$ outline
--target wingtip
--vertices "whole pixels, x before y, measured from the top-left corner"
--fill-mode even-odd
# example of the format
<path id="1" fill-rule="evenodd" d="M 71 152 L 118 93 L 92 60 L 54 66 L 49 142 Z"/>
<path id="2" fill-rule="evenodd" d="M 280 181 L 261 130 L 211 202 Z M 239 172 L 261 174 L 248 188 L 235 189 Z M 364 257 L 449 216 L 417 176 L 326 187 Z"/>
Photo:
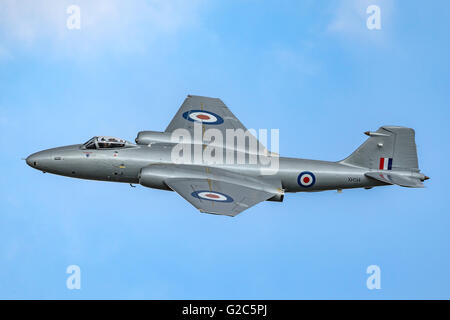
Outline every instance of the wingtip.
<path id="1" fill-rule="evenodd" d="M 223 103 L 221 99 L 216 97 L 207 96 L 197 95 L 189 94 L 188 93 L 187 98 L 199 98 L 208 99 L 219 100 Z"/>

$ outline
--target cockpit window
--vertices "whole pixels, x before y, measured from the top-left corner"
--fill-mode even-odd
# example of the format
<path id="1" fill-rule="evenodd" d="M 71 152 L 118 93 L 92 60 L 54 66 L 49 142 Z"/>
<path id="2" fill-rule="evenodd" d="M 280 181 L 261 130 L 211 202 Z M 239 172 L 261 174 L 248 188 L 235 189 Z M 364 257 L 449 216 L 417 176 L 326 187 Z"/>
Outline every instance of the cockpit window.
<path id="1" fill-rule="evenodd" d="M 126 142 L 125 140 L 113 137 L 99 136 L 100 137 L 95 137 L 86 142 L 83 146 L 85 149 L 106 149 L 121 148 L 125 146 Z"/>
<path id="2" fill-rule="evenodd" d="M 98 145 L 98 146 L 100 149 L 105 148 L 120 148 L 125 146 L 125 140 L 120 139 L 112 137 L 97 137 Z"/>
<path id="3" fill-rule="evenodd" d="M 96 149 L 95 138 L 91 138 L 89 141 L 84 144 L 84 148 L 87 149 Z"/>

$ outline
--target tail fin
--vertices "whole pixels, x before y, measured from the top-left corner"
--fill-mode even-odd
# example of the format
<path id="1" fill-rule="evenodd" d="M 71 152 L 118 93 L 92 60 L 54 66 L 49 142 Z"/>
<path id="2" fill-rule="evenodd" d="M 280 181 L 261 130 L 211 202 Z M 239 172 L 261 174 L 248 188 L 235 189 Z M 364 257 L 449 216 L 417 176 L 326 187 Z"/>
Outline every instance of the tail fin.
<path id="1" fill-rule="evenodd" d="M 364 133 L 370 137 L 356 150 L 348 157 L 339 163 L 372 169 L 383 170 L 395 170 L 419 172 L 417 154 L 415 140 L 415 132 L 413 129 L 399 126 L 382 126 L 375 132 Z"/>

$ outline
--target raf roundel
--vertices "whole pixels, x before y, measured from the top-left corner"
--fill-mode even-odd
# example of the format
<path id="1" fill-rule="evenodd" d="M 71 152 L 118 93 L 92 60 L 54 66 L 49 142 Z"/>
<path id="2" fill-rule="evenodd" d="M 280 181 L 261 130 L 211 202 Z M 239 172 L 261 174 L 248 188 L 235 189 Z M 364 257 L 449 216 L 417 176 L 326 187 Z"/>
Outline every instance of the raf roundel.
<path id="1" fill-rule="evenodd" d="M 223 118 L 218 115 L 212 112 L 200 110 L 191 110 L 184 113 L 183 112 L 183 117 L 187 120 L 195 122 L 199 122 L 203 124 L 217 125 L 223 123 Z"/>
<path id="2" fill-rule="evenodd" d="M 316 181 L 315 175 L 311 172 L 305 171 L 301 173 L 300 173 L 297 180 L 299 185 L 306 188 L 310 187 L 314 185 Z"/>
<path id="3" fill-rule="evenodd" d="M 233 199 L 229 196 L 223 193 L 218 192 L 214 191 L 200 190 L 201 191 L 196 191 L 190 194 L 192 195 L 192 196 L 201 200 L 215 201 L 218 202 L 233 202 Z"/>

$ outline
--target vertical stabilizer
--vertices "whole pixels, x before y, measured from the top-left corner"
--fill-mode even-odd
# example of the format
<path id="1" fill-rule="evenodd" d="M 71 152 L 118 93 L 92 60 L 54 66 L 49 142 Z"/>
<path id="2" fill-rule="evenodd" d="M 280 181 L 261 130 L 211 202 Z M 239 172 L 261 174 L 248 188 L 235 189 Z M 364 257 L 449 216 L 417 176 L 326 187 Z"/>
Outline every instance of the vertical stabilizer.
<path id="1" fill-rule="evenodd" d="M 365 132 L 369 137 L 363 144 L 348 157 L 340 163 L 356 166 L 381 170 L 419 171 L 417 154 L 415 140 L 415 132 L 413 129 L 399 126 L 382 126 L 375 132 Z"/>

